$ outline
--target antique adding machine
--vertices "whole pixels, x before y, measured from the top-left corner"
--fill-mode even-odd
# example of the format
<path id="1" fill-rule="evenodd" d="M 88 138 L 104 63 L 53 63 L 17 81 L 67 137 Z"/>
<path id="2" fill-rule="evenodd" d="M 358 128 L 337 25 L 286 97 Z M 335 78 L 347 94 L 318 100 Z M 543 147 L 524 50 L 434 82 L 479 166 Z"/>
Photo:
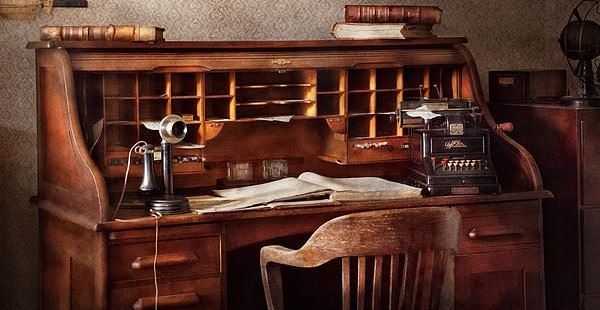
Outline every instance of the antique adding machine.
<path id="1" fill-rule="evenodd" d="M 429 113 L 429 118 L 423 117 L 424 128 L 412 128 L 410 152 L 409 178 L 423 189 L 424 194 L 433 196 L 444 195 L 485 194 L 496 193 L 500 191 L 497 177 L 490 158 L 489 147 L 489 135 L 488 130 L 480 126 L 481 114 L 477 105 L 470 101 L 456 100 L 439 100 L 433 101 L 421 100 L 421 108 L 417 110 L 422 113 Z"/>

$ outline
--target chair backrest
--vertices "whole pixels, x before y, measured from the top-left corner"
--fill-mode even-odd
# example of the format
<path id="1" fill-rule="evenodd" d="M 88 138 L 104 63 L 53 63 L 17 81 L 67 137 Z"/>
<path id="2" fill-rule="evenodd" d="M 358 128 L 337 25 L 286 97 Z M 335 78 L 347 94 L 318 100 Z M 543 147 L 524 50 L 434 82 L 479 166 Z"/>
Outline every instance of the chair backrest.
<path id="1" fill-rule="evenodd" d="M 286 265 L 298 267 L 315 267 L 337 258 L 342 259 L 342 281 L 343 309 L 350 309 L 352 305 L 357 309 L 452 309 L 454 300 L 454 256 L 457 250 L 460 224 L 460 214 L 454 208 L 414 208 L 364 212 L 347 215 L 330 220 L 317 229 L 305 244 L 297 251 L 278 246 L 266 246 L 261 249 L 261 269 L 268 309 L 283 309 L 283 288 L 281 280 L 280 265 Z"/>

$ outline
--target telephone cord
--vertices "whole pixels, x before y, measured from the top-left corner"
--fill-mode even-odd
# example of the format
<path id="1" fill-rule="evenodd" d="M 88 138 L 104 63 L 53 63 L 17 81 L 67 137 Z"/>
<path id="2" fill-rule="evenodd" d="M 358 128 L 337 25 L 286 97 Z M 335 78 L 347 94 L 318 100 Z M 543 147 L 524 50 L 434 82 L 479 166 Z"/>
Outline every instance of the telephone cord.
<path id="1" fill-rule="evenodd" d="M 151 214 L 155 219 L 155 250 L 153 264 L 153 268 L 154 284 L 155 290 L 154 309 L 157 310 L 158 308 L 158 304 L 159 292 L 157 276 L 157 264 L 158 250 L 159 228 L 159 220 L 162 216 L 162 214 L 158 211 L 151 209 L 150 210 Z"/>

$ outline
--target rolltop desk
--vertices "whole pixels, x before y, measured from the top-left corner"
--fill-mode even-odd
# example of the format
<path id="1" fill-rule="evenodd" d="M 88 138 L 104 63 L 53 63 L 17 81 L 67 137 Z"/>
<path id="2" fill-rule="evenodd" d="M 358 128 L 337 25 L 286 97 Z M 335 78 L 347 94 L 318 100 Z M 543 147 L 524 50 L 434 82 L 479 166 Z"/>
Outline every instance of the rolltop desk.
<path id="1" fill-rule="evenodd" d="M 35 49 L 37 62 L 39 206 L 40 211 L 41 305 L 43 309 L 148 309 L 154 307 L 154 284 L 153 271 L 155 220 L 140 210 L 120 210 L 115 219 L 113 210 L 122 187 L 128 148 L 139 139 L 158 144 L 158 136 L 141 126 L 142 120 L 157 120 L 168 114 L 191 114 L 186 140 L 206 147 L 173 151 L 180 160 L 173 163 L 176 193 L 204 193 L 213 188 L 227 186 L 227 163 L 249 162 L 255 179 L 261 178 L 263 160 L 286 160 L 290 177 L 308 170 L 331 176 L 379 176 L 401 181 L 406 178 L 409 147 L 408 128 L 396 121 L 396 110 L 406 98 L 422 96 L 475 100 L 481 107 L 484 125 L 490 129 L 492 158 L 502 187 L 502 194 L 429 197 L 375 202 L 336 203 L 295 208 L 165 216 L 160 219 L 157 264 L 159 305 L 185 309 L 264 309 L 257 251 L 265 244 L 299 245 L 321 224 L 334 217 L 353 212 L 379 209 L 442 206 L 458 208 L 463 218 L 456 268 L 456 309 L 540 309 L 544 307 L 542 244 L 540 201 L 552 195 L 543 190 L 537 166 L 530 153 L 499 130 L 484 101 L 474 60 L 464 45 L 466 38 L 403 39 L 399 40 L 351 40 L 230 42 L 165 42 L 155 43 L 103 42 L 32 42 L 27 47 Z M 294 288 L 295 293 L 287 297 L 291 308 L 306 308 L 305 301 L 328 304 L 310 293 L 339 294 L 338 284 L 324 285 L 318 288 Z M 134 160 L 127 189 L 135 191 L 142 170 Z M 264 117 L 293 116 L 288 123 L 265 121 Z M 102 131 L 93 149 L 95 127 L 99 123 Z M 432 90 L 433 83 L 442 89 L 437 93 Z"/>

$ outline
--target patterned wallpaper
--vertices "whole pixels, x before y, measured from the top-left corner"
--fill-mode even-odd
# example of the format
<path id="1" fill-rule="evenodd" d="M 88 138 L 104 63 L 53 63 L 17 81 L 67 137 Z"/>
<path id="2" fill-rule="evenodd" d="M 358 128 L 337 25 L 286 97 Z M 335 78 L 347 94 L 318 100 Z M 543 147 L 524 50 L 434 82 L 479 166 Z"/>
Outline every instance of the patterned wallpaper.
<path id="1" fill-rule="evenodd" d="M 37 304 L 38 264 L 37 210 L 28 203 L 28 198 L 36 193 L 36 132 L 34 52 L 24 48 L 28 41 L 37 40 L 39 26 L 57 24 L 137 24 L 156 25 L 166 28 L 167 40 L 250 40 L 273 39 L 318 39 L 329 38 L 329 32 L 334 22 L 343 20 L 343 5 L 350 3 L 430 4 L 439 6 L 444 10 L 442 23 L 434 29 L 440 35 L 466 36 L 471 41 L 468 45 L 477 61 L 484 88 L 487 89 L 487 71 L 495 69 L 522 69 L 565 68 L 565 63 L 556 40 L 569 11 L 579 0 L 439 0 L 403 1 L 319 0 L 89 0 L 89 9 L 54 9 L 51 15 L 43 15 L 33 21 L 18 21 L 0 20 L 0 148 L 2 152 L 0 165 L 0 254 L 0 309 L 35 309 Z"/>

